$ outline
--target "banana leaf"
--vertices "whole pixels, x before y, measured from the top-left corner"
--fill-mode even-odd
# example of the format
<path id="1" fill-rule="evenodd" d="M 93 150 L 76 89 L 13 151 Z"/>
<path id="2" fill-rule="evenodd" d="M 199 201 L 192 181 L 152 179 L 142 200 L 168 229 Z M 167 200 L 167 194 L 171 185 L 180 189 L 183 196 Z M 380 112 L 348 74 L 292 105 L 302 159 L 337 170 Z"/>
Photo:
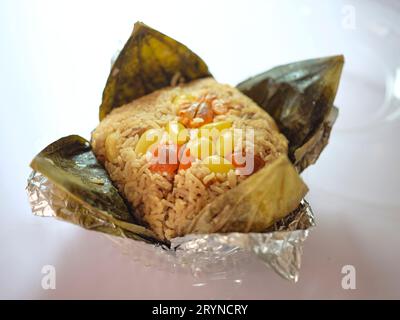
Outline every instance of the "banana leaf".
<path id="1" fill-rule="evenodd" d="M 37 155 L 31 163 L 32 169 L 40 173 L 51 181 L 53 185 L 69 199 L 67 206 L 73 203 L 74 209 L 74 215 L 59 213 L 61 219 L 80 225 L 88 229 L 92 229 L 114 235 L 127 237 L 148 242 L 157 242 L 156 236 L 149 230 L 135 223 L 133 216 L 130 212 L 128 207 L 112 183 L 106 171 L 98 162 L 91 149 L 89 142 L 77 135 L 72 135 L 60 139 L 48 146 Z"/>
<path id="2" fill-rule="evenodd" d="M 339 83 L 344 60 L 342 55 L 323 58 L 314 59 L 297 62 L 277 67 L 246 80 L 237 85 L 237 88 L 256 102 L 275 119 L 281 131 L 289 139 L 289 157 L 300 172 L 311 164 L 315 163 L 328 141 L 331 129 L 339 111 L 333 105 Z"/>
<path id="3" fill-rule="evenodd" d="M 289 160 L 286 155 L 282 155 L 268 166 L 265 167 L 242 182 L 237 186 L 221 195 L 204 207 L 191 223 L 188 227 L 187 233 L 195 233 L 206 234 L 220 232 L 224 233 L 229 232 L 263 232 L 274 223 L 278 221 L 297 208 L 305 195 L 309 190 L 302 180 L 293 165 Z"/>
<path id="4" fill-rule="evenodd" d="M 202 59 L 182 44 L 140 22 L 137 22 L 131 35 L 115 62 L 112 68 L 103 93 L 102 103 L 100 107 L 100 121 L 113 109 L 121 106 L 158 89 L 169 86 L 172 82 L 188 81 L 204 77 L 211 76 L 207 66 Z"/>

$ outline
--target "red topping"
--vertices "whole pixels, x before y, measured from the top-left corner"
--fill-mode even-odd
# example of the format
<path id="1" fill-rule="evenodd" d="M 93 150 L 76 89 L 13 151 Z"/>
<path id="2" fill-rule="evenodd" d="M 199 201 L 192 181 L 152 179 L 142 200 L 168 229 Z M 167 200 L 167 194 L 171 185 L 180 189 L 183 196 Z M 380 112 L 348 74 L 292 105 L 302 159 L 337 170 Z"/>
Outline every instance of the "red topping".
<path id="1" fill-rule="evenodd" d="M 153 152 L 152 164 L 149 169 L 155 172 L 166 172 L 170 174 L 174 174 L 177 170 L 179 166 L 178 155 L 178 147 L 174 144 L 163 144 L 156 147 Z"/>
<path id="2" fill-rule="evenodd" d="M 244 150 L 243 152 L 236 152 L 231 155 L 229 160 L 231 161 L 235 168 L 241 169 L 239 170 L 241 174 L 246 175 L 250 175 L 256 172 L 262 168 L 265 164 L 264 160 L 258 155 L 250 154 L 246 154 Z M 250 162 L 246 161 L 250 159 Z"/>

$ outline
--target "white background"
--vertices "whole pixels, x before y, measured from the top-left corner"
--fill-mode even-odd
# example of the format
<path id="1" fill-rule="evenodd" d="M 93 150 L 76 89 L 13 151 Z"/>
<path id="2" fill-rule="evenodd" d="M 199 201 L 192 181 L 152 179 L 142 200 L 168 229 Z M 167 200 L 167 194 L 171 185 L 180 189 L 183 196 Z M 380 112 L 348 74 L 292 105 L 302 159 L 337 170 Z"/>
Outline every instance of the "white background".
<path id="1" fill-rule="evenodd" d="M 395 1 L 109 1 L 0 1 L 0 174 L 0 298 L 321 298 L 400 298 L 400 231 L 399 109 L 400 87 L 400 7 Z M 203 58 L 219 81 L 233 84 L 278 64 L 314 57 L 343 53 L 347 59 L 336 103 L 341 110 L 330 143 L 317 164 L 306 171 L 304 177 L 311 191 L 308 197 L 317 217 L 317 227 L 306 242 L 300 279 L 297 285 L 287 282 L 259 264 L 247 264 L 235 283 L 232 279 L 199 281 L 188 274 L 167 272 L 147 267 L 128 258 L 105 237 L 59 221 L 32 216 L 24 188 L 30 171 L 29 162 L 43 147 L 62 136 L 74 133 L 89 138 L 91 130 L 97 125 L 98 107 L 113 55 L 125 43 L 137 19 L 183 42 Z M 56 290 L 42 290 L 41 285 L 41 267 L 48 264 L 56 266 L 57 275 Z M 341 267 L 348 264 L 356 267 L 356 290 L 343 290 L 341 286 Z"/>

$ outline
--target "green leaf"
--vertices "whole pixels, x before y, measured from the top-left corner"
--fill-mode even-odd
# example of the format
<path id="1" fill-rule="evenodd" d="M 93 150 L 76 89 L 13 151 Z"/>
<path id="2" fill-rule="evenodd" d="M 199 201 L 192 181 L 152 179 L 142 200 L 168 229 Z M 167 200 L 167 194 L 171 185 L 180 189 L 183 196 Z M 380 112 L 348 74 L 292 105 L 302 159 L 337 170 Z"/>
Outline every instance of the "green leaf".
<path id="1" fill-rule="evenodd" d="M 66 208 L 71 207 L 67 214 L 60 208 L 55 208 L 58 217 L 62 219 L 82 226 L 88 229 L 92 229 L 115 235 L 152 242 L 157 242 L 156 237 L 152 231 L 134 223 L 133 217 L 123 199 L 114 186 L 105 170 L 98 162 L 91 149 L 89 142 L 77 135 L 72 135 L 60 139 L 48 146 L 35 157 L 31 163 L 31 167 L 42 174 L 52 182 L 57 189 L 69 196 L 65 199 L 70 199 L 70 203 L 63 204 Z"/>
<path id="2" fill-rule="evenodd" d="M 289 156 L 300 171 L 316 161 L 327 143 L 331 129 L 338 113 L 333 105 L 339 83 L 344 60 L 343 55 L 302 61 L 276 67 L 268 71 L 251 78 L 239 84 L 238 89 L 251 98 L 274 118 L 282 132 L 289 139 Z"/>
<path id="3" fill-rule="evenodd" d="M 219 232 L 259 232 L 263 232 L 274 223 L 278 221 L 297 208 L 305 195 L 309 190 L 286 155 L 282 155 L 270 164 L 240 183 L 238 186 L 222 194 L 203 208 L 190 224 L 186 233 L 196 233 L 205 234 Z"/>
<path id="4" fill-rule="evenodd" d="M 112 68 L 103 93 L 102 103 L 100 107 L 100 120 L 102 120 L 111 110 L 164 87 L 170 86 L 173 80 L 180 81 L 188 81 L 200 78 L 211 76 L 204 61 L 182 44 L 140 22 L 135 23 L 133 32 L 119 55 Z"/>

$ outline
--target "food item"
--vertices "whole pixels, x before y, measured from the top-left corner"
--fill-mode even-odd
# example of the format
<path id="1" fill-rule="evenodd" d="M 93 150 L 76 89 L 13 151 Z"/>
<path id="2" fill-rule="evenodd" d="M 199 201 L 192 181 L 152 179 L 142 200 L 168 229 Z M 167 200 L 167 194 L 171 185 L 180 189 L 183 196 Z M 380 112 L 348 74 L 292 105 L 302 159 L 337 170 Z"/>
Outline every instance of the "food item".
<path id="1" fill-rule="evenodd" d="M 177 122 L 169 122 L 166 127 L 166 131 L 168 135 L 168 139 L 173 143 L 178 145 L 182 145 L 186 143 L 189 139 L 189 133 L 188 131 L 181 123 Z"/>
<path id="2" fill-rule="evenodd" d="M 203 158 L 210 156 L 208 155 L 212 155 L 213 147 L 213 142 L 210 138 L 206 137 L 199 137 L 201 138 L 196 138 L 191 141 L 187 144 L 187 147 L 190 151 L 190 155 L 196 159 L 205 159 Z"/>
<path id="3" fill-rule="evenodd" d="M 143 133 L 140 138 L 135 147 L 135 152 L 140 155 L 144 154 L 148 151 L 151 146 L 155 145 L 161 140 L 164 133 L 162 130 L 158 129 L 149 129 Z M 105 142 L 106 152 L 106 156 L 107 154 L 107 147 L 111 148 L 111 146 L 109 142 L 108 144 L 109 138 L 110 137 L 114 137 L 118 135 L 116 134 L 110 134 L 112 135 L 108 136 Z M 113 138 L 112 143 L 112 148 L 115 149 L 117 144 L 117 140 Z"/>
<path id="4" fill-rule="evenodd" d="M 205 164 L 212 173 L 228 174 L 231 171 L 235 168 L 232 163 L 228 160 L 218 155 L 211 155 L 213 156 L 209 156 L 202 160 L 202 164 Z"/>
<path id="5" fill-rule="evenodd" d="M 136 23 L 132 34 L 113 66 L 105 87 L 99 114 L 101 122 L 93 132 L 90 144 L 83 138 L 74 136 L 63 138 L 44 149 L 32 162 L 31 167 L 50 180 L 55 190 L 63 193 L 80 203 L 69 216 L 61 209 L 56 212 L 58 217 L 91 229 L 143 241 L 168 243 L 170 239 L 192 233 L 243 232 L 266 232 L 275 223 L 301 207 L 300 202 L 308 190 L 298 173 L 316 161 L 326 144 L 337 113 L 333 103 L 340 77 L 343 60 L 341 56 L 310 60 L 278 67 L 240 83 L 236 88 L 218 83 L 211 75 L 206 65 L 201 59 L 182 44 L 141 23 Z"/>
<path id="6" fill-rule="evenodd" d="M 234 149 L 234 131 L 232 130 L 225 130 L 224 132 L 220 132 L 222 133 L 217 137 L 216 142 L 216 153 L 222 157 L 229 157 L 229 155 L 233 153 Z"/>
<path id="7" fill-rule="evenodd" d="M 153 172 L 166 173 L 170 175 L 174 174 L 177 170 L 179 166 L 178 158 L 179 156 L 179 147 L 175 144 L 161 144 L 155 147 L 152 153 L 152 157 L 150 160 L 151 166 L 150 164 L 149 170 Z"/>
<path id="8" fill-rule="evenodd" d="M 237 151 L 232 153 L 227 156 L 227 159 L 230 160 L 235 168 L 238 168 L 240 174 L 245 175 L 249 175 L 255 173 L 265 165 L 265 162 L 261 156 L 256 154 L 249 154 L 242 150 L 241 151 Z M 253 164 L 251 169 L 249 171 L 247 168 L 247 162 L 251 160 Z"/>
<path id="9" fill-rule="evenodd" d="M 218 131 L 222 131 L 231 127 L 232 125 L 233 124 L 229 121 L 216 121 L 208 124 L 203 125 L 200 130 L 201 132 L 205 130 L 208 131 L 216 130 Z M 228 113 L 228 109 L 227 111 L 223 114 L 227 114 Z"/>
<path id="10" fill-rule="evenodd" d="M 280 157 L 287 157 L 287 140 L 278 130 L 273 119 L 253 102 L 233 87 L 220 84 L 211 78 L 204 78 L 181 86 L 162 89 L 114 110 L 104 119 L 94 131 L 92 137 L 92 149 L 99 159 L 104 159 L 104 164 L 112 180 L 134 209 L 136 218 L 142 221 L 162 239 L 169 239 L 186 234 L 189 226 L 209 203 L 238 186 L 252 174 L 254 170 L 247 174 L 239 174 L 231 161 L 227 159 L 228 152 L 216 150 L 216 142 L 225 142 L 227 133 L 237 131 L 244 134 L 235 136 L 241 139 L 241 147 L 247 154 L 261 158 L 264 167 L 269 166 Z M 226 114 L 212 115 L 211 121 L 199 127 L 194 126 L 188 121 L 185 129 L 182 119 L 182 108 L 186 110 L 188 105 L 184 102 L 176 106 L 177 97 L 185 96 L 198 97 L 191 105 L 205 104 L 205 97 L 217 99 L 227 106 Z M 173 130 L 175 136 L 179 131 L 187 130 L 190 137 L 185 146 L 191 157 L 190 166 L 179 166 L 178 147 L 173 141 L 160 142 L 152 156 L 142 152 L 136 153 L 138 144 L 144 144 L 143 141 L 151 130 L 164 131 L 164 135 L 169 136 Z M 109 159 L 106 146 L 109 136 L 116 136 L 120 137 L 116 144 L 119 156 Z M 297 200 L 296 207 L 304 195 L 306 188 L 300 178 L 291 180 L 298 190 L 291 195 Z M 278 216 L 270 221 L 289 213 L 273 211 Z M 199 132 L 211 131 L 211 134 L 199 137 Z M 250 130 L 254 131 L 250 140 L 245 133 Z M 132 133 L 130 128 L 142 128 Z M 286 204 L 286 199 L 282 197 L 281 202 Z M 233 134 L 228 144 L 235 139 Z"/>
<path id="11" fill-rule="evenodd" d="M 191 167 L 192 163 L 197 160 L 196 159 L 196 158 L 191 155 L 190 148 L 188 148 L 187 144 L 180 148 L 178 155 L 179 155 L 178 162 L 179 160 L 179 165 L 178 170 L 185 170 Z"/>

